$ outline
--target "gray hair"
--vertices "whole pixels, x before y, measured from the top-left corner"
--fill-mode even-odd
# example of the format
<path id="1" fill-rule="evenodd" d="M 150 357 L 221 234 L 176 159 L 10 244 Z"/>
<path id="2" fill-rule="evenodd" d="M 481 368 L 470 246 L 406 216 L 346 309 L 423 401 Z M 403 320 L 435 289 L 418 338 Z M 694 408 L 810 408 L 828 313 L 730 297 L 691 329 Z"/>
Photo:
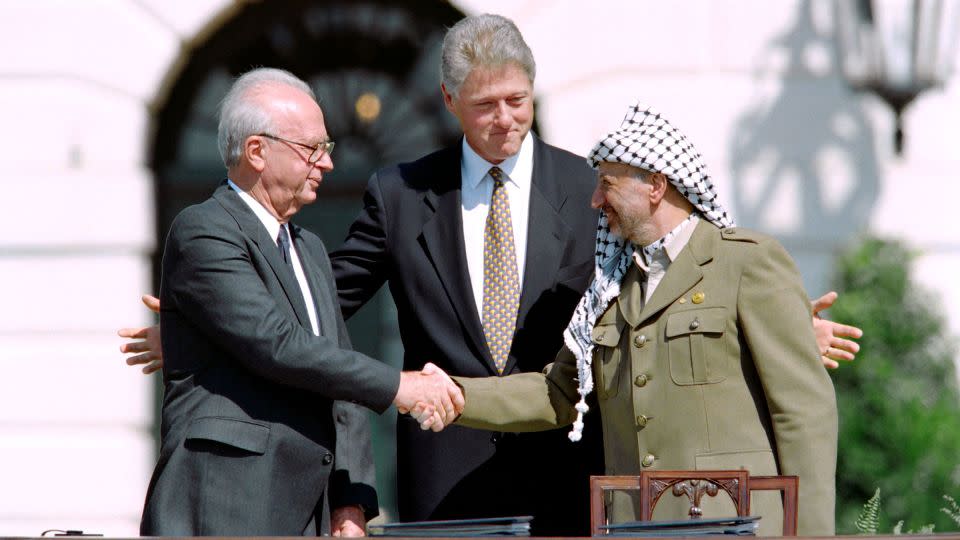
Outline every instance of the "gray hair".
<path id="1" fill-rule="evenodd" d="M 279 85 L 291 87 L 302 91 L 315 100 L 316 96 L 307 83 L 285 70 L 273 68 L 256 68 L 241 75 L 233 84 L 221 103 L 218 131 L 218 148 L 225 166 L 229 168 L 238 164 L 242 155 L 244 141 L 251 135 L 276 131 L 272 116 L 260 106 L 254 98 L 266 87 Z"/>
<path id="2" fill-rule="evenodd" d="M 449 29 L 443 41 L 441 65 L 441 77 L 443 85 L 451 95 L 458 96 L 462 84 L 473 68 L 480 66 L 485 67 L 499 67 L 512 62 L 524 70 L 532 85 L 535 78 L 536 67 L 533 55 L 515 24 L 509 18 L 492 14 L 483 14 L 464 18 Z"/>

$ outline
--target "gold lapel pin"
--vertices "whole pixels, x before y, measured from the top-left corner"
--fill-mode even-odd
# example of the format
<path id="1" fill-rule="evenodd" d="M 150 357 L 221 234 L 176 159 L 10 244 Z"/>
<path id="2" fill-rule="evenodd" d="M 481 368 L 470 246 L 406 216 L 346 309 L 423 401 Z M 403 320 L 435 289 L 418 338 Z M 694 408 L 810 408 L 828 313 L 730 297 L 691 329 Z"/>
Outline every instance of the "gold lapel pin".
<path id="1" fill-rule="evenodd" d="M 705 298 L 705 293 L 701 292 L 697 292 L 692 295 L 692 302 L 695 304 L 699 304 L 703 302 Z"/>

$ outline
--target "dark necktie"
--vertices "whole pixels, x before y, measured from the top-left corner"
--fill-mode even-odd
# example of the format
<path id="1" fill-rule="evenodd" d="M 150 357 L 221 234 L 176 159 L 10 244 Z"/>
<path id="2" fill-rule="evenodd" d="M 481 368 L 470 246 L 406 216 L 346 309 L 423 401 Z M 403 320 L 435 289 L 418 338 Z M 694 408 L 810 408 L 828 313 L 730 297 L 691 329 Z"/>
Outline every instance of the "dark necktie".
<path id="1" fill-rule="evenodd" d="M 293 273 L 296 290 L 302 297 L 305 306 L 309 299 L 303 292 L 293 264 L 291 251 L 292 247 L 288 231 L 286 225 L 281 225 L 277 238 L 277 244 L 281 257 Z M 324 327 L 331 324 L 329 321 L 325 324 L 323 320 L 323 314 L 318 312 L 317 319 L 318 331 L 322 332 Z M 301 268 L 306 272 L 306 267 L 303 267 L 304 261 L 301 261 Z M 312 326 L 307 329 L 313 330 Z"/>
<path id="2" fill-rule="evenodd" d="M 282 258 L 286 263 L 292 267 L 292 260 L 290 252 L 291 245 L 289 235 L 285 226 L 281 224 L 277 239 L 277 244 Z"/>
<path id="3" fill-rule="evenodd" d="M 520 295 L 516 256 L 509 202 L 502 171 L 497 167 L 492 167 L 489 172 L 494 181 L 494 188 L 484 233 L 484 266 L 482 320 L 484 334 L 498 373 L 502 374 L 507 361 L 515 328 Z"/>

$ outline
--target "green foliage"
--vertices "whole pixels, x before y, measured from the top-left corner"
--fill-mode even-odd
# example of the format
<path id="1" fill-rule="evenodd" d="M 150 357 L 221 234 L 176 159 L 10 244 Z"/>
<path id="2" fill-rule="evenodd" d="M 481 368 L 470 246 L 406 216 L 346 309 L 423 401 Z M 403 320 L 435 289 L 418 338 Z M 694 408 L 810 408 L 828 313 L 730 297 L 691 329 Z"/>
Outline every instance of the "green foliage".
<path id="1" fill-rule="evenodd" d="M 871 238 L 840 257 L 835 288 L 842 294 L 830 313 L 831 319 L 860 326 L 865 332 L 856 362 L 833 372 L 840 414 L 837 491 L 838 534 L 853 533 L 862 504 L 879 485 L 885 495 L 885 514 L 878 516 L 875 530 L 892 530 L 895 520 L 904 519 L 912 529 L 933 521 L 939 531 L 957 530 L 959 525 L 941 510 L 943 493 L 956 493 L 960 485 L 960 401 L 954 360 L 956 347 L 947 332 L 935 295 L 912 286 L 909 265 L 913 255 L 898 242 Z"/>
<path id="2" fill-rule="evenodd" d="M 905 521 L 901 520 L 894 526 L 892 533 L 895 535 L 908 534 L 906 535 L 929 534 L 933 534 L 936 525 L 930 524 L 925 525 L 916 530 L 909 530 L 905 533 L 901 530 Z"/>
<path id="3" fill-rule="evenodd" d="M 876 534 L 878 529 L 881 500 L 879 487 L 874 494 L 864 505 L 855 523 L 858 534 Z"/>
<path id="4" fill-rule="evenodd" d="M 943 498 L 948 502 L 948 506 L 940 509 L 941 511 L 948 515 L 956 524 L 960 528 L 960 507 L 954 498 L 948 495 L 944 495 Z"/>
<path id="5" fill-rule="evenodd" d="M 881 497 L 879 488 L 877 488 L 874 494 L 864 505 L 855 523 L 856 531 L 862 535 L 872 535 L 877 534 L 880 519 Z M 898 535 L 905 534 L 912 535 L 933 533 L 935 528 L 935 524 L 927 524 L 922 526 L 916 530 L 909 530 L 905 533 L 902 532 L 904 521 L 900 519 L 893 528 L 892 535 Z M 955 508 L 956 505 L 948 495 L 943 497 L 949 500 Z M 946 507 L 941 510 L 949 513 Z"/>

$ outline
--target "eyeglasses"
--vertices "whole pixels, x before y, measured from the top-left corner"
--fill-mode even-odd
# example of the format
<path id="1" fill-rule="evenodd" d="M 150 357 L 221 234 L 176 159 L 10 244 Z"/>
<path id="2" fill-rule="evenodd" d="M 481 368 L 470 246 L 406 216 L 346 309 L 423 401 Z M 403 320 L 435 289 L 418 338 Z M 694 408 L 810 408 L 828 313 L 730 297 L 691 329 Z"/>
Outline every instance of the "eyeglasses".
<path id="1" fill-rule="evenodd" d="M 324 141 L 319 143 L 315 146 L 310 145 L 291 140 L 265 133 L 260 133 L 257 135 L 299 146 L 311 150 L 312 152 L 307 160 L 308 164 L 313 165 L 317 163 L 325 154 L 330 155 L 335 145 L 335 141 Z"/>

